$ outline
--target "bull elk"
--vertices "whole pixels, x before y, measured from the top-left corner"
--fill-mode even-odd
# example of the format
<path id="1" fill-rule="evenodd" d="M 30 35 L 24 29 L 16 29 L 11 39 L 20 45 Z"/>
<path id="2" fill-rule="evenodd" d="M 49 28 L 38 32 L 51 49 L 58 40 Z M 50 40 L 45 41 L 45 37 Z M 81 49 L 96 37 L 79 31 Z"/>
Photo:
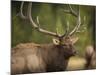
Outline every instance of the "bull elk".
<path id="1" fill-rule="evenodd" d="M 23 13 L 23 8 L 24 2 L 21 3 L 20 11 L 20 15 L 22 19 L 26 19 L 30 22 L 34 29 L 35 29 L 39 32 L 43 33 L 47 35 L 49 35 L 57 39 L 53 39 L 53 43 L 49 44 L 43 44 L 27 43 L 19 44 L 13 48 L 12 47 L 11 54 L 11 74 L 12 74 L 16 75 L 14 74 L 30 73 L 48 72 L 62 71 L 66 70 L 66 68 L 68 61 L 70 57 L 76 55 L 76 51 L 77 52 L 74 47 L 74 45 L 78 39 L 78 37 L 74 38 L 71 36 L 76 32 L 77 32 L 80 27 L 81 23 L 80 14 L 80 10 L 78 10 L 78 13 L 75 13 L 75 12 L 71 7 L 69 4 L 70 8 L 70 12 L 68 12 L 68 13 L 77 18 L 77 23 L 74 28 L 73 28 L 71 32 L 67 33 L 68 32 L 67 28 L 64 34 L 62 35 L 56 34 L 58 33 L 47 31 L 49 30 L 45 30 L 41 28 L 40 29 L 39 17 L 37 17 L 37 22 L 35 22 L 32 18 L 31 14 L 32 4 L 31 2 L 28 4 L 27 13 L 26 17 Z"/>

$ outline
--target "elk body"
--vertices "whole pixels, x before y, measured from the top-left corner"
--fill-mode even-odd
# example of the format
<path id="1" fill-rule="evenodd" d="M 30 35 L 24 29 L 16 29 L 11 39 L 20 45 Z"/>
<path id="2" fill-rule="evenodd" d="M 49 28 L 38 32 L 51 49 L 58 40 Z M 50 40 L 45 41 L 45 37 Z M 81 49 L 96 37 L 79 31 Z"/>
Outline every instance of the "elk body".
<path id="1" fill-rule="evenodd" d="M 77 31 L 80 26 L 81 22 L 80 24 L 80 15 L 79 11 L 78 14 L 75 14 L 72 9 L 70 11 L 73 16 L 77 17 L 78 21 L 77 20 L 77 24 L 73 30 L 72 30 L 68 35 L 66 31 L 63 35 L 59 35 L 56 33 L 45 30 L 41 28 L 40 29 L 38 17 L 37 18 L 37 23 L 34 22 L 31 16 L 31 13 L 32 3 L 29 3 L 28 7 L 27 16 L 24 16 L 22 11 L 24 2 L 22 2 L 20 10 L 21 12 L 21 17 L 30 21 L 32 25 L 36 30 L 45 34 L 48 35 L 55 37 L 56 39 L 53 40 L 53 43 L 49 44 L 43 44 L 27 43 L 19 44 L 13 48 L 12 47 L 11 54 L 11 74 L 16 74 L 29 73 L 46 72 L 62 71 L 66 70 L 66 68 L 68 61 L 70 57 L 76 54 L 76 49 L 75 51 L 74 46 L 75 42 L 79 39 L 77 38 L 72 38 L 71 36 Z"/>
<path id="2" fill-rule="evenodd" d="M 95 69 L 96 67 L 96 52 L 93 46 L 89 45 L 91 46 L 87 46 L 85 54 L 86 62 L 87 60 L 85 68 L 88 69 Z"/>

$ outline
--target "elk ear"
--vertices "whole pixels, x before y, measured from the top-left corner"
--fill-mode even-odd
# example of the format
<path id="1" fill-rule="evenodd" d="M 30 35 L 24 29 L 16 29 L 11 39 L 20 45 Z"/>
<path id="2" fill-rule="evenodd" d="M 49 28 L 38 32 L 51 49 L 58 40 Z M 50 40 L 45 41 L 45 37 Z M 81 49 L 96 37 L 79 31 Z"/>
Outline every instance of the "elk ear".
<path id="1" fill-rule="evenodd" d="M 55 45 L 59 45 L 60 43 L 61 42 L 57 39 L 53 38 L 53 42 Z"/>
<path id="2" fill-rule="evenodd" d="M 80 38 L 76 37 L 73 37 L 75 38 L 71 38 L 72 43 L 75 44 L 78 40 Z"/>

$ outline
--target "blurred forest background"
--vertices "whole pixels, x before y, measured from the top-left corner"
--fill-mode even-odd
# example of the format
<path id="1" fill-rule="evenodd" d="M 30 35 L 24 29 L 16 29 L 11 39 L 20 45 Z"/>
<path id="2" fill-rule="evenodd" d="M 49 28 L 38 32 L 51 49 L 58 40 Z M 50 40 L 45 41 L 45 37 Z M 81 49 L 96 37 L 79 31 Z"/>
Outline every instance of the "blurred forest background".
<path id="1" fill-rule="evenodd" d="M 36 21 L 36 17 L 39 16 L 39 20 L 41 25 L 41 28 L 43 28 L 50 31 L 55 32 L 57 27 L 61 28 L 60 31 L 62 32 L 60 32 L 61 34 L 66 30 L 67 26 L 67 22 L 69 22 L 69 32 L 75 27 L 76 23 L 76 18 L 64 12 L 63 10 L 65 10 L 69 9 L 67 4 L 61 4 L 49 3 L 45 3 L 33 2 L 32 11 L 32 16 L 35 21 Z M 28 21 L 26 20 L 21 19 L 19 15 L 21 2 L 19 1 L 12 1 L 12 7 L 11 5 L 12 11 L 11 9 L 12 14 L 11 19 L 12 17 L 11 21 L 12 23 L 11 28 L 12 40 L 11 38 L 12 42 L 11 47 L 13 47 L 20 43 L 25 43 L 34 42 L 39 44 L 48 43 L 52 43 L 52 37 L 36 31 Z M 77 12 L 78 12 L 77 10 L 78 6 L 80 6 L 80 11 L 81 19 L 82 23 L 84 20 L 84 24 L 81 26 L 80 31 L 84 30 L 84 32 L 77 33 L 73 36 L 79 37 L 79 39 L 75 46 L 77 50 L 78 50 L 80 55 L 83 56 L 84 54 L 85 49 L 87 45 L 95 45 L 95 29 L 96 25 L 95 20 L 96 7 L 94 6 L 80 5 L 71 5 L 73 9 Z M 24 14 L 27 14 L 25 13 L 27 10 L 27 1 L 24 5 L 24 9 L 23 10 Z"/>

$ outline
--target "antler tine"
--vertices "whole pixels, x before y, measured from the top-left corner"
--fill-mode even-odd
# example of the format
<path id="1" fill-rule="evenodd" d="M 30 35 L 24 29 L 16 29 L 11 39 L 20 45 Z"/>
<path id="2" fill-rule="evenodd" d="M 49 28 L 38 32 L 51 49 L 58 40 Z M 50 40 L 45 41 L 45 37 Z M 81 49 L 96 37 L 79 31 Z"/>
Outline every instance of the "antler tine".
<path id="1" fill-rule="evenodd" d="M 31 11 L 32 7 L 32 3 L 29 3 L 28 8 L 28 12 L 27 10 L 28 15 L 27 15 L 29 20 L 34 28 L 38 31 L 46 34 L 49 35 L 59 38 L 60 36 L 53 32 L 48 31 L 41 28 L 40 29 L 39 19 L 37 15 L 37 20 L 38 24 L 36 24 L 32 18 L 31 12 L 33 11 Z"/>
<path id="2" fill-rule="evenodd" d="M 70 36 L 77 30 L 78 30 L 78 29 L 80 26 L 80 24 L 78 24 L 80 21 L 80 13 L 79 8 L 78 10 L 79 12 L 77 13 L 73 10 L 70 4 L 68 4 L 68 5 L 70 9 L 69 10 L 65 10 L 63 11 L 74 16 L 78 18 L 78 21 L 76 27 L 67 35 Z M 62 36 L 62 37 L 66 36 L 67 33 L 69 29 L 69 27 L 67 24 L 68 29 L 67 27 L 65 34 L 63 35 Z M 66 23 L 68 24 L 68 22 Z"/>
<path id="3" fill-rule="evenodd" d="M 20 15 L 22 19 L 27 19 L 27 18 L 23 13 L 23 9 L 24 1 L 22 1 L 20 8 Z"/>
<path id="4" fill-rule="evenodd" d="M 67 20 L 67 29 L 66 29 L 64 34 L 61 36 L 62 38 L 66 36 L 68 34 L 69 28 L 69 22 Z"/>
<path id="5" fill-rule="evenodd" d="M 76 31 L 77 32 L 80 27 L 81 23 L 80 13 L 80 9 L 78 7 L 78 13 L 75 12 L 72 8 L 70 4 L 68 4 L 68 5 L 70 9 L 69 10 L 65 10 L 63 11 L 76 17 L 77 17 L 78 21 L 77 19 L 77 24 L 74 28 L 68 35 L 69 36 L 73 35 Z M 66 36 L 67 33 L 69 29 L 69 26 L 66 27 L 68 27 L 64 35 L 63 36 L 63 37 Z"/>
<path id="6" fill-rule="evenodd" d="M 77 13 L 74 11 L 70 5 L 69 3 L 68 5 L 70 9 L 68 10 L 64 10 L 65 13 L 71 14 L 76 17 L 77 17 Z"/>
<path id="7" fill-rule="evenodd" d="M 69 3 L 69 6 L 71 14 L 75 16 L 76 17 L 77 17 L 77 13 L 74 11 L 70 5 Z"/>
<path id="8" fill-rule="evenodd" d="M 77 17 L 78 21 L 77 19 L 77 24 L 74 28 L 69 34 L 69 36 L 73 35 L 76 31 L 77 32 L 80 27 L 81 23 L 80 13 L 80 9 L 78 7 L 78 13 Z"/>

